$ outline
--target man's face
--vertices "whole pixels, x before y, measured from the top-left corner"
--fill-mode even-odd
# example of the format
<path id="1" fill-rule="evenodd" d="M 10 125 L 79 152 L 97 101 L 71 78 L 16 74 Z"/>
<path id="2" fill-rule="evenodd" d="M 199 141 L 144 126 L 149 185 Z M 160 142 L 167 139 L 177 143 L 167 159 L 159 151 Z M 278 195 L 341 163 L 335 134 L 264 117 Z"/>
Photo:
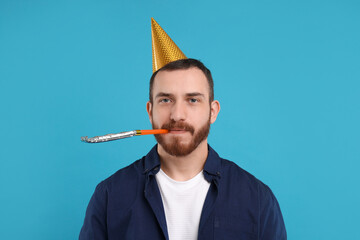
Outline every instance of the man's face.
<path id="1" fill-rule="evenodd" d="M 168 154 L 175 156 L 185 156 L 189 154 L 198 147 L 198 145 L 207 138 L 210 128 L 210 124 L 214 122 L 218 111 L 214 110 L 212 106 L 214 103 L 218 104 L 217 100 L 209 104 L 209 86 L 206 77 L 200 69 L 196 68 L 192 68 L 183 70 L 161 71 L 156 75 L 152 90 L 153 94 L 152 103 L 148 102 L 147 107 L 148 112 L 153 128 L 169 129 L 169 134 L 155 135 L 157 141 Z"/>

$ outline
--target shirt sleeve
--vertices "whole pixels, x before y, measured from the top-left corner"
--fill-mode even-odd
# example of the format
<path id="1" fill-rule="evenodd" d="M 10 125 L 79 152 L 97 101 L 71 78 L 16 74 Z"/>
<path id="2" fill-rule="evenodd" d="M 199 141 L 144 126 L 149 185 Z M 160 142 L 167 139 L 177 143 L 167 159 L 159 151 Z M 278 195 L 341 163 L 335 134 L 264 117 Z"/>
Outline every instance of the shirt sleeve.
<path id="1" fill-rule="evenodd" d="M 260 224 L 259 235 L 261 240 L 287 240 L 287 235 L 283 218 L 278 202 L 275 197 L 271 190 L 268 186 L 264 185 L 260 187 Z"/>
<path id="2" fill-rule="evenodd" d="M 107 194 L 102 181 L 102 183 L 98 184 L 91 198 L 86 211 L 86 215 L 84 221 L 81 231 L 80 230 L 79 240 L 90 240 L 94 239 L 99 240 L 107 239 L 106 213 Z"/>

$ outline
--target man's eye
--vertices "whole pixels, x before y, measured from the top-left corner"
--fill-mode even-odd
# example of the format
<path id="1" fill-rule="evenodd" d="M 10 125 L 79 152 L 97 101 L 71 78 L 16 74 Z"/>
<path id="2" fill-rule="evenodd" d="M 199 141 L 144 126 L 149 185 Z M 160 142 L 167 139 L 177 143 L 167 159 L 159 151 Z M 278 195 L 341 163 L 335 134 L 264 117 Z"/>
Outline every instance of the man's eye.
<path id="1" fill-rule="evenodd" d="M 171 102 L 170 101 L 170 99 L 164 98 L 166 99 L 161 99 L 160 102 L 165 103 Z"/>
<path id="2" fill-rule="evenodd" d="M 188 100 L 192 103 L 194 103 L 198 102 L 198 99 L 192 98 Z"/>

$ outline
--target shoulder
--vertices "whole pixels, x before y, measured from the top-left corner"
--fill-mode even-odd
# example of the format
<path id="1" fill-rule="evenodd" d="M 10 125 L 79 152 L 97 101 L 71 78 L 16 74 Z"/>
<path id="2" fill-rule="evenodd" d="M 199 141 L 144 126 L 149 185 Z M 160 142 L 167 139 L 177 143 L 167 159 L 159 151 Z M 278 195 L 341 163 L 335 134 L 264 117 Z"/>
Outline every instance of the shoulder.
<path id="1" fill-rule="evenodd" d="M 232 161 L 222 158 L 219 155 L 216 151 L 209 146 L 209 152 L 207 161 L 205 165 L 204 169 L 212 173 L 217 173 L 215 174 L 220 175 L 219 182 L 225 190 L 231 191 L 235 191 L 242 194 L 250 194 L 255 197 L 261 192 L 271 194 L 269 187 L 262 182 L 253 175 L 242 168 Z"/>
<path id="2" fill-rule="evenodd" d="M 142 157 L 144 158 L 138 160 L 127 166 L 118 170 L 113 174 L 99 183 L 97 187 L 97 188 L 102 189 L 108 191 L 113 191 L 116 189 L 126 188 L 127 186 L 131 186 L 135 183 L 141 178 L 143 166 L 143 162 L 145 157 Z"/>
<path id="3" fill-rule="evenodd" d="M 252 174 L 242 168 L 235 163 L 231 161 L 221 158 L 221 180 L 223 187 L 229 191 L 233 191 L 241 195 L 245 195 L 257 200 L 260 206 L 263 206 L 269 204 L 277 204 L 277 201 L 272 191 L 268 185 L 264 183 Z"/>
<path id="4" fill-rule="evenodd" d="M 252 174 L 242 168 L 232 161 L 226 159 L 220 158 L 221 160 L 221 167 L 222 171 L 221 176 L 230 182 L 236 183 L 236 185 L 240 185 L 241 186 L 246 185 L 246 186 L 254 189 L 255 190 L 259 191 L 260 189 L 265 191 L 270 190 L 268 186 L 261 181 Z"/>
<path id="5" fill-rule="evenodd" d="M 261 239 L 286 239 L 286 232 L 283 218 L 278 201 L 269 186 L 264 183 L 248 172 L 243 169 L 233 162 L 228 160 L 222 159 L 222 166 L 224 171 L 227 175 L 227 180 L 232 189 L 228 189 L 239 193 L 238 196 L 245 196 L 249 201 L 245 201 L 251 205 L 256 203 L 255 207 L 256 211 L 259 215 L 259 222 Z"/>
<path id="6" fill-rule="evenodd" d="M 136 161 L 128 166 L 121 169 L 117 171 L 113 174 L 101 182 L 97 185 L 92 198 L 97 201 L 92 201 L 94 206 L 102 206 L 103 211 L 115 211 L 126 212 L 136 201 L 140 195 L 143 190 L 144 183 L 145 179 L 145 174 L 143 174 L 143 165 L 144 157 L 141 159 Z"/>
<path id="7" fill-rule="evenodd" d="M 257 223 L 259 227 L 258 229 L 258 233 L 261 239 L 286 239 L 286 233 L 285 226 L 279 204 L 271 189 L 264 183 L 253 175 L 237 165 L 237 164 L 229 160 L 218 157 L 216 161 L 220 164 L 221 177 L 219 182 L 221 186 L 221 191 L 223 196 L 222 200 L 232 207 L 230 211 L 234 212 L 238 208 L 242 209 L 243 213 L 250 214 L 252 219 L 258 219 Z"/>
<path id="8" fill-rule="evenodd" d="M 125 201 L 126 203 L 134 200 L 143 189 L 145 180 L 146 172 L 148 169 L 158 164 L 159 160 L 158 159 L 156 144 L 150 151 L 147 155 L 127 166 L 117 171 L 109 177 L 104 180 L 97 185 L 95 192 L 106 197 L 109 202 L 115 199 L 121 199 L 117 201 Z M 118 204 L 118 202 L 114 202 Z"/>

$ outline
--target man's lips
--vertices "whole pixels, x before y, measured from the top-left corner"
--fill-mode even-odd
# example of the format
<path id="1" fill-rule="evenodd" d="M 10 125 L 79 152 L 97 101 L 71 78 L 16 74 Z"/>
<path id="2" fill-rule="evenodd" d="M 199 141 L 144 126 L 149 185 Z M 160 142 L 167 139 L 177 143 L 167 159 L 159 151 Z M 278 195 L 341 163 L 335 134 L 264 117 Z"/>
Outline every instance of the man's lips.
<path id="1" fill-rule="evenodd" d="M 173 128 L 175 129 L 169 129 L 169 133 L 178 134 L 180 134 L 188 132 L 187 130 L 183 129 Z"/>
<path id="2" fill-rule="evenodd" d="M 194 128 L 190 125 L 184 122 L 179 122 L 179 123 L 171 121 L 171 122 L 164 124 L 163 124 L 161 128 L 164 129 L 166 129 L 170 132 L 167 134 L 183 134 L 188 132 L 189 133 L 192 135 L 195 133 Z"/>

